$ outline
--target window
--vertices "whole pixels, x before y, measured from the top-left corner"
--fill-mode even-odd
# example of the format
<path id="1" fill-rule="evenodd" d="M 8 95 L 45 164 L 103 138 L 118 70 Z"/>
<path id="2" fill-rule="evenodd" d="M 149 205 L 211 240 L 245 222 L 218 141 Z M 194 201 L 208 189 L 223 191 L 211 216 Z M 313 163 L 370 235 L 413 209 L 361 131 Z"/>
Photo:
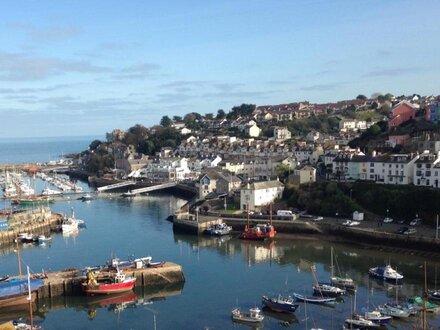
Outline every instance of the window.
<path id="1" fill-rule="evenodd" d="M 400 177 L 400 182 L 403 182 L 403 177 Z"/>
<path id="2" fill-rule="evenodd" d="M 421 176 L 421 171 L 416 171 L 416 176 Z"/>
<path id="3" fill-rule="evenodd" d="M 374 167 L 374 163 L 370 163 L 370 166 L 373 167 Z"/>
<path id="4" fill-rule="evenodd" d="M 420 185 L 420 179 L 417 179 L 417 185 Z"/>
<path id="5" fill-rule="evenodd" d="M 426 185 L 429 186 L 430 184 L 430 180 L 429 179 L 426 181 Z"/>
<path id="6" fill-rule="evenodd" d="M 434 176 L 438 176 L 438 171 L 435 171 L 434 174 Z"/>
<path id="7" fill-rule="evenodd" d="M 374 169 L 370 169 L 370 173 L 374 173 Z"/>
<path id="8" fill-rule="evenodd" d="M 393 174 L 392 173 L 391 169 L 390 171 L 389 169 L 389 175 Z"/>
<path id="9" fill-rule="evenodd" d="M 374 175 L 370 175 L 370 179 L 374 179 Z"/>
<path id="10" fill-rule="evenodd" d="M 427 176 L 425 177 L 430 177 L 431 175 L 431 171 L 426 171 L 425 175 Z"/>
<path id="11" fill-rule="evenodd" d="M 417 166 L 417 168 L 421 168 L 421 164 L 419 163 L 415 166 Z"/>

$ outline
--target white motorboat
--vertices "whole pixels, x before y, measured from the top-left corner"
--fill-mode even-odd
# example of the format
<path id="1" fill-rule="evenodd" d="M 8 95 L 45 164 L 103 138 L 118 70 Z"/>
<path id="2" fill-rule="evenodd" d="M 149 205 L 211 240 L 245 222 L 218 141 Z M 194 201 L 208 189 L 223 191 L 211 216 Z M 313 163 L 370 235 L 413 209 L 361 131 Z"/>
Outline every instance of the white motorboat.
<path id="1" fill-rule="evenodd" d="M 39 235 L 38 237 L 38 241 L 39 243 L 43 243 L 51 240 L 52 238 L 51 236 Z"/>
<path id="2" fill-rule="evenodd" d="M 256 307 L 249 309 L 249 313 L 242 312 L 238 307 L 232 310 L 232 318 L 234 321 L 250 323 L 259 323 L 263 321 L 264 317 L 264 316 L 260 314 L 261 310 L 257 307 Z"/>
<path id="3" fill-rule="evenodd" d="M 46 188 L 42 191 L 41 195 L 46 196 L 60 195 L 61 193 L 60 191 L 51 189 L 50 188 Z"/>
<path id="4" fill-rule="evenodd" d="M 369 275 L 382 279 L 389 281 L 398 281 L 403 279 L 403 275 L 399 273 L 389 265 L 384 266 L 386 267 L 374 267 L 369 269 Z"/>
<path id="5" fill-rule="evenodd" d="M 72 232 L 78 230 L 78 225 L 79 225 L 76 219 L 72 218 L 67 218 L 66 220 L 65 218 L 61 226 L 62 230 L 63 233 L 67 233 Z"/>

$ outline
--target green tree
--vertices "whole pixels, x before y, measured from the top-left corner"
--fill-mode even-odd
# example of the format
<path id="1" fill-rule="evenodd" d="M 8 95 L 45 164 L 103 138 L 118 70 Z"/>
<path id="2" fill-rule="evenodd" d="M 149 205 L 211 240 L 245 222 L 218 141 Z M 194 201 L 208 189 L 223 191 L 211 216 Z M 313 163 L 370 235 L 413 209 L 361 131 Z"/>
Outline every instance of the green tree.
<path id="1" fill-rule="evenodd" d="M 90 150 L 94 150 L 98 148 L 98 146 L 99 146 L 103 143 L 99 140 L 94 140 L 90 143 L 89 148 Z"/>
<path id="2" fill-rule="evenodd" d="M 177 115 L 173 116 L 173 121 L 176 122 L 182 122 L 182 120 L 183 120 L 181 116 L 175 116 Z"/>
<path id="3" fill-rule="evenodd" d="M 172 120 L 167 116 L 163 116 L 161 120 L 160 121 L 160 125 L 164 127 L 170 127 L 172 123 Z"/>
<path id="4" fill-rule="evenodd" d="M 365 100 L 368 98 L 364 95 L 360 94 L 356 97 L 356 99 L 361 100 Z"/>
<path id="5" fill-rule="evenodd" d="M 216 120 L 217 119 L 224 119 L 226 116 L 226 114 L 224 110 L 223 109 L 219 109 L 217 112 Z"/>

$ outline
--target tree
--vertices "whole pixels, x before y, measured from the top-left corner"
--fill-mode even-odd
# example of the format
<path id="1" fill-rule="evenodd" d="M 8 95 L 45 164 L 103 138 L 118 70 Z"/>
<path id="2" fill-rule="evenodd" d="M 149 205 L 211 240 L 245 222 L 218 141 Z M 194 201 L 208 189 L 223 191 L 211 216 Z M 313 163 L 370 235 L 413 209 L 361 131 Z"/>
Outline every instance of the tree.
<path id="1" fill-rule="evenodd" d="M 207 120 L 212 120 L 213 118 L 213 114 L 211 113 L 207 113 L 206 112 L 205 117 Z"/>
<path id="2" fill-rule="evenodd" d="M 224 110 L 223 109 L 219 109 L 217 112 L 216 120 L 217 119 L 224 119 L 226 116 L 226 114 Z"/>
<path id="3" fill-rule="evenodd" d="M 170 127 L 172 123 L 172 120 L 167 116 L 163 116 L 160 122 L 160 125 L 164 127 Z"/>
<path id="4" fill-rule="evenodd" d="M 94 140 L 90 143 L 89 148 L 91 150 L 95 150 L 99 147 L 98 146 L 102 144 L 103 143 L 99 140 Z"/>
<path id="5" fill-rule="evenodd" d="M 356 99 L 361 100 L 365 100 L 368 98 L 364 95 L 360 94 L 356 97 Z"/>
<path id="6" fill-rule="evenodd" d="M 182 120 L 183 120 L 181 116 L 175 116 L 177 115 L 173 116 L 173 121 L 176 122 L 182 122 Z"/>
<path id="7" fill-rule="evenodd" d="M 367 129 L 366 133 L 373 137 L 374 137 L 380 134 L 382 130 L 381 131 L 381 127 L 375 124 L 371 126 Z"/>
<path id="8" fill-rule="evenodd" d="M 256 108 L 256 105 L 252 104 L 242 104 L 239 106 L 234 106 L 228 114 L 227 117 L 229 119 L 237 119 L 238 117 L 242 117 L 251 115 Z"/>
<path id="9" fill-rule="evenodd" d="M 288 177 L 290 170 L 290 165 L 281 163 L 276 166 L 275 171 L 280 180 L 283 181 Z"/>

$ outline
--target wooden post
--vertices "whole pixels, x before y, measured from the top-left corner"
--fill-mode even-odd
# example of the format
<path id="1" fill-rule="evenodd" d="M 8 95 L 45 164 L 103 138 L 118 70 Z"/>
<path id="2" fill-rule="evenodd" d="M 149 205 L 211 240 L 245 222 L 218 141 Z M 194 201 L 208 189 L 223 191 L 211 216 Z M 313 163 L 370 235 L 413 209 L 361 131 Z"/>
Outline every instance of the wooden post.
<path id="1" fill-rule="evenodd" d="M 16 237 L 16 246 L 17 252 L 18 264 L 19 278 L 23 278 L 22 277 L 21 262 L 20 251 L 18 239 L 18 234 Z"/>

